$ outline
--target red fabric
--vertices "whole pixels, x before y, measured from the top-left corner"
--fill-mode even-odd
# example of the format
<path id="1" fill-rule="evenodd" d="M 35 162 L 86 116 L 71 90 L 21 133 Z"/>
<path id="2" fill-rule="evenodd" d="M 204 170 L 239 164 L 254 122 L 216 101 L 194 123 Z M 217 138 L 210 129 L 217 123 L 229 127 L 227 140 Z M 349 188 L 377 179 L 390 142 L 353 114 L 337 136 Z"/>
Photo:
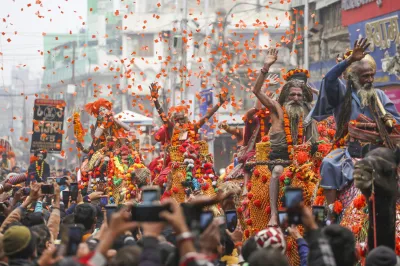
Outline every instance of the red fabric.
<path id="1" fill-rule="evenodd" d="M 155 134 L 155 140 L 161 143 L 161 144 L 165 144 L 170 141 L 170 138 L 168 132 L 168 127 L 165 125 L 163 125 Z"/>

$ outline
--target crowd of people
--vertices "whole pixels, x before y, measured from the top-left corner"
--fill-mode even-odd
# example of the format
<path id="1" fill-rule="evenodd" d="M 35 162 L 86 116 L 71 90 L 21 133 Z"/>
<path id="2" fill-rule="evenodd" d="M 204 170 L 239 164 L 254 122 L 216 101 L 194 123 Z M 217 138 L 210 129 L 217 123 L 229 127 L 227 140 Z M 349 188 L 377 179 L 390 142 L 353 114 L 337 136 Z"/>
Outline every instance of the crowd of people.
<path id="1" fill-rule="evenodd" d="M 169 115 L 163 111 L 158 100 L 158 86 L 154 83 L 151 87 L 151 97 L 164 125 L 154 136 L 165 146 L 165 153 L 146 167 L 125 132 L 130 129 L 112 116 L 112 104 L 103 98 L 86 106 L 87 112 L 96 117 L 96 124 L 92 129 L 93 143 L 86 149 L 81 142 L 83 136 L 78 113 L 74 118 L 74 129 L 79 151 L 85 153 L 77 172 L 65 170 L 54 170 L 46 163 L 46 151 L 37 151 L 27 170 L 9 168 L 0 186 L 0 264 L 14 266 L 86 265 L 195 266 L 221 266 L 225 265 L 274 266 L 393 266 L 400 265 L 399 206 L 397 167 L 400 159 L 393 136 L 397 131 L 396 123 L 400 122 L 400 116 L 392 103 L 382 91 L 373 89 L 374 65 L 367 56 L 368 40 L 362 39 L 356 43 L 353 52 L 343 57 L 324 79 L 316 104 L 312 105 L 313 91 L 307 84 L 308 70 L 288 71 L 280 95 L 272 96 L 261 89 L 265 81 L 276 77 L 266 75 L 277 59 L 278 51 L 270 48 L 253 90 L 258 100 L 255 108 L 246 113 L 244 130 L 240 131 L 223 124 L 220 128 L 239 137 L 240 145 L 233 160 L 224 177 L 218 177 L 213 168 L 213 159 L 208 153 L 207 146 L 199 140 L 199 130 L 219 108 L 227 103 L 227 92 L 222 90 L 217 104 L 198 122 L 187 120 L 186 107 L 176 106 Z M 327 127 L 316 124 L 333 115 L 334 122 Z M 2 168 L 9 167 L 8 159 L 3 156 Z"/>

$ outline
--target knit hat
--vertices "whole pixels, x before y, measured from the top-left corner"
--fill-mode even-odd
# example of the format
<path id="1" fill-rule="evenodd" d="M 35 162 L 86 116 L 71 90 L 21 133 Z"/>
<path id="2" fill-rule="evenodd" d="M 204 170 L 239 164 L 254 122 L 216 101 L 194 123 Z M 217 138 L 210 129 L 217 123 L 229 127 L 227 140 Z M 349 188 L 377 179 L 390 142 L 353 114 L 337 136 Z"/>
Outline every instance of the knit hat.
<path id="1" fill-rule="evenodd" d="M 278 249 L 284 254 L 286 250 L 286 245 L 285 241 L 284 236 L 280 228 L 270 227 L 268 228 L 263 230 L 259 232 L 255 235 L 255 240 L 259 248 L 266 248 L 270 247 L 276 249 Z"/>
<path id="2" fill-rule="evenodd" d="M 397 262 L 397 258 L 395 252 L 391 249 L 385 246 L 379 246 L 371 251 L 368 255 L 366 259 L 366 266 L 395 266 Z"/>
<path id="3" fill-rule="evenodd" d="M 28 227 L 22 226 L 13 226 L 6 230 L 3 237 L 3 242 L 4 252 L 6 256 L 9 256 L 20 252 L 26 248 L 27 248 L 31 240 L 32 236 L 32 235 Z"/>

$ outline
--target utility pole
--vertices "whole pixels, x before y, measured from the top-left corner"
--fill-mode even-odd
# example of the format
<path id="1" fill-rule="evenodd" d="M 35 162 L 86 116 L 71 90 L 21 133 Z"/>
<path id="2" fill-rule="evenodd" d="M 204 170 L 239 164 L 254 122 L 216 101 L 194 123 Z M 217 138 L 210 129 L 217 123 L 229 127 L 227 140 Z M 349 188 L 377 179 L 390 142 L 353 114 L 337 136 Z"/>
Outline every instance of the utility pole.
<path id="1" fill-rule="evenodd" d="M 309 25 L 309 1 L 307 0 L 303 0 L 305 1 L 304 14 L 304 60 L 303 67 L 304 69 L 308 69 L 309 67 Z"/>
<path id="2" fill-rule="evenodd" d="M 183 41 L 184 39 L 188 40 L 187 35 L 187 21 L 188 23 L 187 16 L 187 11 L 188 13 L 187 4 L 187 0 L 182 0 L 182 6 L 183 16 L 181 22 L 181 36 L 182 40 L 181 47 L 182 51 L 181 56 L 182 56 L 181 61 L 181 71 L 182 69 L 181 86 L 182 90 L 180 90 L 180 99 L 181 101 L 185 95 L 186 97 L 186 84 L 187 72 L 183 70 L 186 69 L 187 71 L 187 44 Z"/>

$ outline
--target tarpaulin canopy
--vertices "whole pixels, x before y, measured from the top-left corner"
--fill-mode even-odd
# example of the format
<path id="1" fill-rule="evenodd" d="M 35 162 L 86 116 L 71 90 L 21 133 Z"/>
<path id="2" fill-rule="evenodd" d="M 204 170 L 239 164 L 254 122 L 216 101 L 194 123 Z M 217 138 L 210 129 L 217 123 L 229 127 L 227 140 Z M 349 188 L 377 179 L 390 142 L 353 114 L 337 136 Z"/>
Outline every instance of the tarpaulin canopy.
<path id="1" fill-rule="evenodd" d="M 144 125 L 144 126 L 153 124 L 153 119 L 140 114 L 134 112 L 129 110 L 125 110 L 115 115 L 115 118 L 122 122 L 126 123 L 127 124 L 131 123 L 135 125 Z"/>

